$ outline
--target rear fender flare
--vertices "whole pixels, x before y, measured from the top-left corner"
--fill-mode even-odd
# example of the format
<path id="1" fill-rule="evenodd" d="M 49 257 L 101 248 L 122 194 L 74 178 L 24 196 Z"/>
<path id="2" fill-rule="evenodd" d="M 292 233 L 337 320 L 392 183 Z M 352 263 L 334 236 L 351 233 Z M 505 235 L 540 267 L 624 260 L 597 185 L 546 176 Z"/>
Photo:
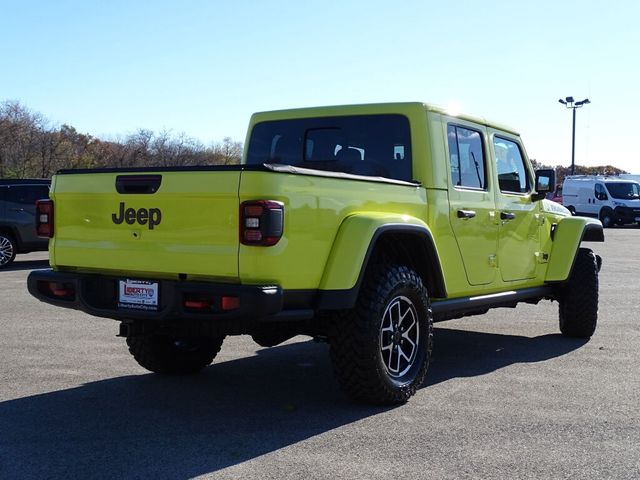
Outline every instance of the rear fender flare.
<path id="1" fill-rule="evenodd" d="M 320 285 L 318 304 L 318 309 L 350 308 L 354 306 L 369 261 L 379 239 L 386 234 L 409 234 L 418 237 L 427 254 L 435 278 L 430 279 L 438 296 L 446 296 L 445 282 L 433 236 L 427 225 L 420 219 L 405 215 L 397 215 L 368 213 L 353 215 L 345 219 L 340 226 L 331 250 Z"/>

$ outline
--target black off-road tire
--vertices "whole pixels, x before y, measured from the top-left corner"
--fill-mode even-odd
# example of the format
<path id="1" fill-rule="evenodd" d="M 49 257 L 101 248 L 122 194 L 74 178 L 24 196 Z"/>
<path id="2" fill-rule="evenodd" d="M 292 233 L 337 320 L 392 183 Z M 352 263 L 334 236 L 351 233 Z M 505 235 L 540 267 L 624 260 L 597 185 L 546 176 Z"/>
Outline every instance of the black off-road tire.
<path id="1" fill-rule="evenodd" d="M 175 375 L 191 374 L 196 373 L 210 365 L 220 349 L 225 337 L 193 337 L 179 338 L 163 335 L 148 335 L 146 336 L 127 337 L 127 344 L 131 353 L 140 366 L 155 373 Z"/>
<path id="2" fill-rule="evenodd" d="M 11 234 L 4 232 L 0 232 L 0 269 L 7 267 L 12 264 L 15 258 L 17 251 L 17 246 L 16 242 L 14 238 Z"/>
<path id="3" fill-rule="evenodd" d="M 431 356 L 433 341 L 433 320 L 427 291 L 419 275 L 408 267 L 393 265 L 376 265 L 368 272 L 360 291 L 356 306 L 353 310 L 343 311 L 334 320 L 330 338 L 331 356 L 335 374 L 341 387 L 352 399 L 374 404 L 400 404 L 406 402 L 423 383 Z M 399 322 L 397 327 L 393 327 L 394 314 Z M 405 359 L 395 352 L 404 352 Z"/>
<path id="4" fill-rule="evenodd" d="M 569 337 L 588 338 L 592 336 L 596 329 L 598 312 L 598 293 L 599 289 L 598 272 L 598 263 L 595 255 L 589 248 L 579 248 L 569 281 L 562 288 L 559 295 L 559 323 L 562 334 Z"/>
<path id="5" fill-rule="evenodd" d="M 614 226 L 616 222 L 615 223 L 614 215 L 613 211 L 609 208 L 603 208 L 600 213 L 599 218 L 604 228 L 610 228 Z"/>

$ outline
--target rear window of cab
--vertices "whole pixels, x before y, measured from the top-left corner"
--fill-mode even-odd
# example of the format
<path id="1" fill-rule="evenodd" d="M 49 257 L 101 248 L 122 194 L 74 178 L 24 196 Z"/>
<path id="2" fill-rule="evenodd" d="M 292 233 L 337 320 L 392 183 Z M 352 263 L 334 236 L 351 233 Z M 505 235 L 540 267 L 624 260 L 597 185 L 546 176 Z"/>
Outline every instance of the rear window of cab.
<path id="1" fill-rule="evenodd" d="M 412 181 L 410 129 L 408 120 L 404 115 L 389 114 L 387 115 L 367 115 L 311 118 L 269 121 L 256 124 L 252 131 L 248 148 L 247 165 L 271 164 L 289 165 L 304 168 L 369 176 L 377 176 L 406 181 Z"/>

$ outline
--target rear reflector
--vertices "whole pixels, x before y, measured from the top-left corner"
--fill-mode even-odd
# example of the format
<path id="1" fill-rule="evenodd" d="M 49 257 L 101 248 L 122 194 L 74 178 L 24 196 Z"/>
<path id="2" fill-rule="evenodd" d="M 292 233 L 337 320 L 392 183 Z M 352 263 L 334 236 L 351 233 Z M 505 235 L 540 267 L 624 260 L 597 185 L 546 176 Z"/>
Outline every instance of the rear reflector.
<path id="1" fill-rule="evenodd" d="M 239 299 L 238 297 L 228 296 L 223 296 L 221 302 L 221 304 L 222 310 L 226 311 L 238 309 L 240 305 Z"/>
<path id="2" fill-rule="evenodd" d="M 272 246 L 278 243 L 283 234 L 284 212 L 284 204 L 280 202 L 269 200 L 255 200 L 253 201 L 245 201 L 240 206 L 240 242 L 245 245 L 254 246 Z"/>
<path id="3" fill-rule="evenodd" d="M 36 203 L 36 230 L 38 236 L 43 237 L 52 238 L 54 233 L 54 216 L 53 201 L 49 199 L 39 200 Z"/>
<path id="4" fill-rule="evenodd" d="M 38 281 L 38 287 L 39 291 L 49 297 L 64 300 L 75 300 L 75 288 L 73 284 L 69 283 L 63 283 L 51 281 Z"/>
<path id="5" fill-rule="evenodd" d="M 211 308 L 210 307 L 210 305 L 208 301 L 204 300 L 185 300 L 184 305 L 188 308 L 202 310 Z"/>

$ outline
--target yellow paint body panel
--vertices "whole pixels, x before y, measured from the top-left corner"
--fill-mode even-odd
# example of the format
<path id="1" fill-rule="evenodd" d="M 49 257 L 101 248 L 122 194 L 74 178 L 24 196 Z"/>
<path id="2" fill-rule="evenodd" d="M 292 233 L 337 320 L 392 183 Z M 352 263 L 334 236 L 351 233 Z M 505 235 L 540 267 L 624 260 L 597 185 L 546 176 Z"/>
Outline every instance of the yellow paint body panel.
<path id="1" fill-rule="evenodd" d="M 52 196 L 54 202 L 55 234 L 50 243 L 51 264 L 59 269 L 72 269 L 113 274 L 125 274 L 146 277 L 174 277 L 180 274 L 226 281 L 238 281 L 237 255 L 238 251 L 238 188 L 240 172 L 163 172 L 159 190 L 153 194 L 118 194 L 115 187 L 116 173 L 65 174 L 56 176 Z M 116 225 L 111 218 L 117 212 L 121 201 L 128 208 L 159 208 L 162 213 L 161 223 L 152 229 L 137 223 Z"/>
<path id="2" fill-rule="evenodd" d="M 351 278 L 338 278 L 332 275 L 330 281 L 322 281 L 343 220 L 364 212 L 374 212 L 377 216 L 392 215 L 400 210 L 410 216 L 423 216 L 426 209 L 426 194 L 424 188 L 371 182 L 278 173 L 244 171 L 242 175 L 240 201 L 253 200 L 263 198 L 283 202 L 285 211 L 284 234 L 278 244 L 270 248 L 240 245 L 239 266 L 241 283 L 252 284 L 276 283 L 286 289 L 315 289 L 320 288 L 339 289 L 352 287 Z M 347 268 L 359 270 L 360 264 L 356 265 L 358 258 L 363 257 L 368 245 L 366 238 L 356 238 L 350 246 L 349 256 L 353 265 Z"/>

